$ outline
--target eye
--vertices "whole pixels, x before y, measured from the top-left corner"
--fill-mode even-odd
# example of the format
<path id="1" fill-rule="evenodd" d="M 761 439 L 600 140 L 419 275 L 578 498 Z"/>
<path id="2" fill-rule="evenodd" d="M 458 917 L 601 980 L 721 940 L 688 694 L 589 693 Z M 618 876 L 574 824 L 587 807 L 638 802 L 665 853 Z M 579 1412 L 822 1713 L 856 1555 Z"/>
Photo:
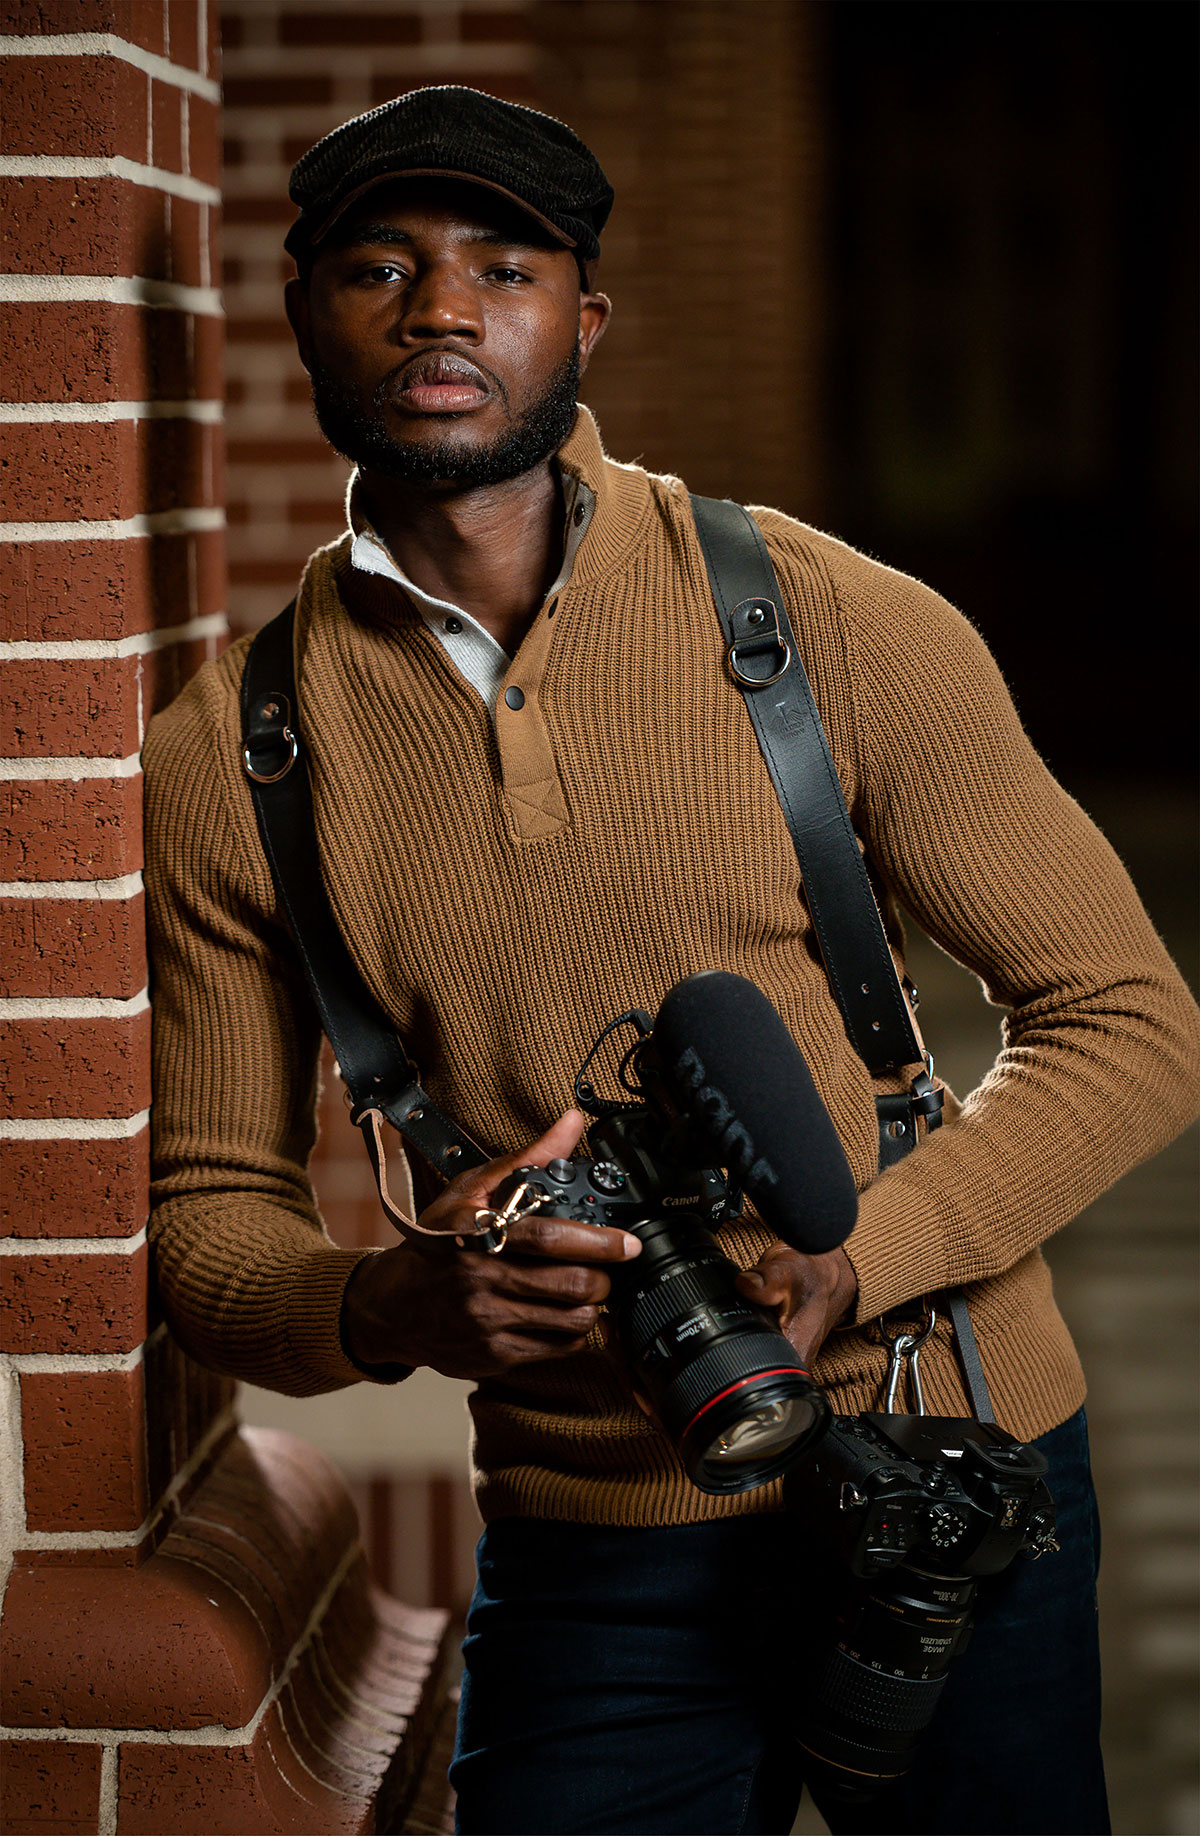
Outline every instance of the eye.
<path id="1" fill-rule="evenodd" d="M 354 277 L 360 284 L 371 285 L 388 285 L 406 278 L 404 270 L 395 262 L 384 261 L 370 264 L 359 269 Z"/>
<path id="2" fill-rule="evenodd" d="M 520 285 L 528 282 L 531 278 L 527 272 L 513 267 L 501 266 L 488 269 L 489 277 L 505 285 Z"/>

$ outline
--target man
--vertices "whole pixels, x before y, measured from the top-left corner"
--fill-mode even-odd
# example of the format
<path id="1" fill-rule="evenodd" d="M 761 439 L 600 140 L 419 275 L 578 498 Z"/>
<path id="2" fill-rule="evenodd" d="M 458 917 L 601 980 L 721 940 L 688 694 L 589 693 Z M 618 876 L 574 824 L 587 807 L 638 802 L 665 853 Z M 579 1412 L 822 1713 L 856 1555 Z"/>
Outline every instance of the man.
<path id="1" fill-rule="evenodd" d="M 356 463 L 346 537 L 312 557 L 301 589 L 295 647 L 325 885 L 357 964 L 445 1112 L 506 1155 L 433 1196 L 421 1223 L 465 1233 L 510 1170 L 572 1154 L 583 1119 L 561 1102 L 601 1026 L 701 967 L 733 969 L 765 989 L 803 1049 L 860 1188 L 859 1222 L 842 1250 L 801 1257 L 748 1215 L 721 1233 L 744 1294 L 778 1318 L 844 1414 L 877 1407 L 887 1358 L 869 1324 L 890 1306 L 965 1283 L 999 1422 L 1047 1454 L 1063 1552 L 983 1585 L 972 1648 L 957 1661 L 908 1779 L 862 1809 L 819 1796 L 835 1830 L 1096 1831 L 1107 1827 L 1097 1741 L 1094 1514 L 1082 1417 L 1083 1380 L 1037 1245 L 1195 1113 L 1198 1016 L 1110 850 L 1031 752 L 990 659 L 965 621 L 927 590 L 772 510 L 757 511 L 898 952 L 897 898 L 1011 1010 L 998 1065 L 950 1122 L 879 1178 L 871 1080 L 848 1043 L 810 934 L 794 849 L 724 653 L 684 487 L 607 459 L 574 390 L 610 314 L 593 274 L 612 194 L 593 157 L 561 123 L 465 89 L 415 91 L 335 131 L 296 166 L 288 310 L 326 437 Z M 626 1232 L 527 1216 L 494 1258 L 467 1247 L 341 1253 L 322 1234 L 304 1167 L 312 1140 L 317 1027 L 273 894 L 239 761 L 242 643 L 201 673 L 153 729 L 147 751 L 157 1070 L 154 1250 L 173 1328 L 194 1355 L 243 1377 L 303 1395 L 424 1365 L 474 1380 L 476 1490 L 485 1520 L 454 1779 L 464 1831 L 787 1830 L 802 1786 L 806 1685 L 838 1586 L 772 1485 L 731 1497 L 697 1492 L 609 1350 L 602 1314 L 613 1270 L 640 1249 Z M 930 1410 L 969 1414 L 949 1336 L 940 1325 L 922 1357 Z"/>

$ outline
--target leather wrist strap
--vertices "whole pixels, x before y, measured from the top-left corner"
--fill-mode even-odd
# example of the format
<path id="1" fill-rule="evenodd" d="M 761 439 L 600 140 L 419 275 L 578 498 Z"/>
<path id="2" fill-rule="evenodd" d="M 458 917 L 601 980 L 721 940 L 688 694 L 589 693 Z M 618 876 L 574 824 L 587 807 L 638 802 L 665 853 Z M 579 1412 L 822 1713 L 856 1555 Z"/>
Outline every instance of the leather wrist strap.
<path id="1" fill-rule="evenodd" d="M 397 1206 L 388 1192 L 381 1117 L 386 1117 L 444 1178 L 485 1162 L 491 1156 L 430 1101 L 394 1028 L 368 988 L 339 929 L 322 878 L 309 774 L 298 718 L 299 701 L 293 660 L 296 600 L 259 632 L 247 655 L 242 684 L 243 765 L 266 858 L 314 1003 L 352 1100 L 352 1119 L 364 1134 L 384 1210 L 399 1230 L 424 1237 L 446 1235 L 425 1230 Z"/>

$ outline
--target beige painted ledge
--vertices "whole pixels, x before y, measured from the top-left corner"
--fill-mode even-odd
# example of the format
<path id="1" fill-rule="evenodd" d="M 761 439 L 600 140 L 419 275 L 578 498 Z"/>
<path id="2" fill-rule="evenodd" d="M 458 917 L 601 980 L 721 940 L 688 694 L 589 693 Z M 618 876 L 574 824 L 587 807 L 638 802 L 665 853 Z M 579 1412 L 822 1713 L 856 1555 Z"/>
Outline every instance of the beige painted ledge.
<path id="1" fill-rule="evenodd" d="M 474 1385 L 422 1369 L 398 1386 L 383 1386 L 365 1382 L 321 1397 L 291 1398 L 244 1384 L 240 1391 L 240 1414 L 247 1425 L 279 1429 L 297 1435 L 319 1449 L 349 1478 L 365 1477 L 383 1470 L 395 1475 L 467 1472 L 468 1422 L 466 1399 Z"/>

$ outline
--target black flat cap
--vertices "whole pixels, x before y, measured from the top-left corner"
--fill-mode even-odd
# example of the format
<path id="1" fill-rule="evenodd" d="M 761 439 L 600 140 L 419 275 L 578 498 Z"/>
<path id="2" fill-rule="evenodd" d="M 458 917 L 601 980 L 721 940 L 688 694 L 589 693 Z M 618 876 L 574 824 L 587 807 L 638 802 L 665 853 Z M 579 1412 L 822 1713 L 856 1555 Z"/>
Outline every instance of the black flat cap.
<path id="1" fill-rule="evenodd" d="M 479 183 L 516 203 L 583 263 L 599 255 L 599 234 L 611 210 L 614 192 L 597 160 L 570 128 L 553 117 L 463 86 L 440 86 L 413 90 L 341 125 L 304 154 L 291 172 L 289 194 L 302 213 L 284 240 L 288 252 L 298 258 L 319 244 L 343 210 L 369 188 L 387 179 L 424 176 L 458 178 Z"/>

